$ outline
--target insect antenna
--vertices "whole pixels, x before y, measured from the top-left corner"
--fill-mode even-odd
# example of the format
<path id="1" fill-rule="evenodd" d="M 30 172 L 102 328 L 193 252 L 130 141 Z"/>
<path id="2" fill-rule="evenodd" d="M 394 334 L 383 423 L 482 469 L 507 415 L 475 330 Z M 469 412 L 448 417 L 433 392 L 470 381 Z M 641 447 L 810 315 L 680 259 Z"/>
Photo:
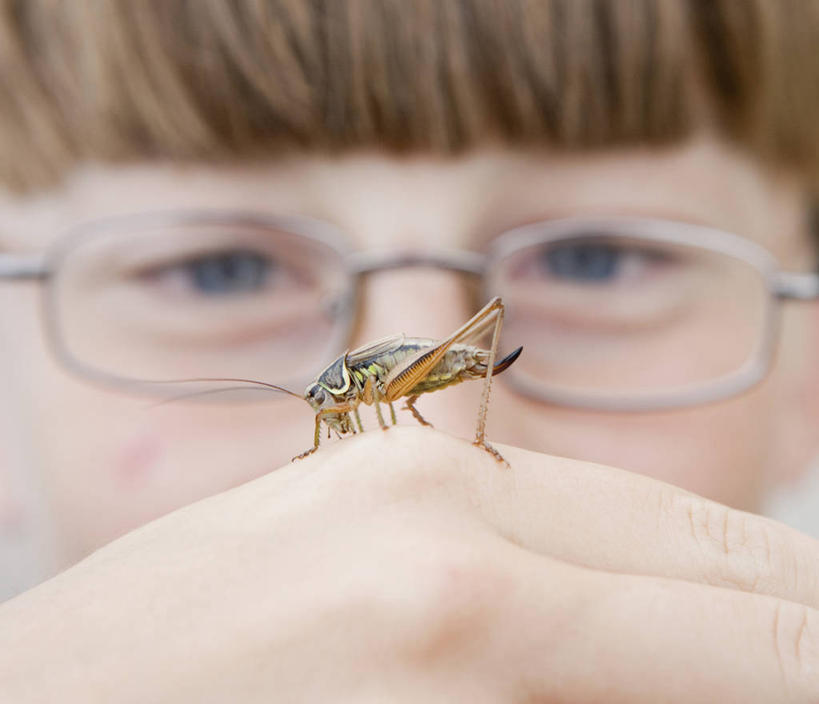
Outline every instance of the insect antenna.
<path id="1" fill-rule="evenodd" d="M 162 400 L 150 405 L 149 409 L 174 402 L 201 396 L 240 390 L 282 392 L 303 400 L 302 396 L 282 387 L 262 381 L 240 378 L 188 378 L 173 380 L 159 380 L 150 382 L 157 384 L 171 384 L 205 382 L 233 382 L 252 385 L 250 386 L 235 386 L 201 390 L 178 395 Z"/>
<path id="2" fill-rule="evenodd" d="M 190 378 L 152 381 L 149 383 L 164 384 L 171 384 L 201 382 L 234 382 L 255 385 L 282 392 L 303 400 L 303 396 L 285 388 L 269 383 L 256 380 L 241 378 L 214 378 L 204 377 L 202 378 Z"/>
<path id="3" fill-rule="evenodd" d="M 182 401 L 202 396 L 231 392 L 232 391 L 250 391 L 273 392 L 278 390 L 265 388 L 265 387 L 233 386 L 215 389 L 209 389 L 177 395 L 149 404 L 146 408 L 154 408 L 178 401 Z"/>

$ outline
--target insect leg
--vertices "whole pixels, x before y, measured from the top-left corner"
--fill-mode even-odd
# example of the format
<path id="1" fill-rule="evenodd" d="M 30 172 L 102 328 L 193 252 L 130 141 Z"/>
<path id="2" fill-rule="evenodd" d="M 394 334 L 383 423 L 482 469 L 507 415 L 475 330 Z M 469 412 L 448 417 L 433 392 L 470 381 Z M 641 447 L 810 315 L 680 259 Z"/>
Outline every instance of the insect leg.
<path id="1" fill-rule="evenodd" d="M 374 384 L 373 385 L 373 400 L 378 421 L 380 426 L 382 430 L 387 430 L 388 428 L 383 416 L 380 406 L 381 400 L 381 396 Z"/>
<path id="2" fill-rule="evenodd" d="M 362 423 L 361 421 L 359 412 L 357 406 L 354 410 L 354 415 L 356 423 L 358 427 L 358 431 L 362 433 L 364 432 Z"/>
<path id="3" fill-rule="evenodd" d="M 506 461 L 499 452 L 492 447 L 485 439 L 486 419 L 491 388 L 491 384 L 497 350 L 504 314 L 504 309 L 501 304 L 497 310 L 497 314 L 494 321 L 494 325 L 484 385 L 478 415 L 475 440 L 473 444 L 480 447 L 508 466 Z"/>
<path id="4" fill-rule="evenodd" d="M 384 395 L 387 401 L 392 401 L 408 393 L 419 381 L 425 377 L 455 343 L 476 339 L 488 329 L 493 328 L 492 343 L 479 413 L 474 444 L 484 449 L 500 461 L 506 462 L 500 454 L 485 441 L 485 430 L 491 381 L 502 322 L 504 308 L 500 297 L 495 297 L 468 321 L 451 335 L 432 348 L 422 350 L 391 370 L 384 383 Z"/>
<path id="5" fill-rule="evenodd" d="M 321 413 L 317 413 L 315 417 L 314 442 L 313 447 L 292 458 L 291 462 L 304 458 L 312 454 L 318 449 L 320 442 L 320 435 Z"/>
<path id="6" fill-rule="evenodd" d="M 432 424 L 425 420 L 418 410 L 414 406 L 415 401 L 419 398 L 417 394 L 411 396 L 406 399 L 405 404 L 405 408 L 411 412 L 413 416 L 422 426 L 433 427 Z"/>
<path id="7" fill-rule="evenodd" d="M 321 422 L 324 416 L 339 413 L 349 412 L 350 408 L 350 404 L 343 404 L 336 406 L 322 409 L 315 415 L 314 442 L 313 447 L 298 455 L 293 457 L 291 461 L 302 459 L 312 454 L 318 449 L 320 442 L 320 438 Z"/>
<path id="8" fill-rule="evenodd" d="M 388 427 L 385 422 L 380 407 L 382 396 L 377 387 L 374 376 L 369 376 L 366 381 L 362 390 L 362 399 L 365 403 L 374 405 L 379 425 L 383 431 Z"/>
<path id="9" fill-rule="evenodd" d="M 497 325 L 496 318 L 502 312 L 503 306 L 500 297 L 495 297 L 459 329 L 432 348 L 421 350 L 417 353 L 392 369 L 384 382 L 384 396 L 386 400 L 391 401 L 401 397 L 408 393 L 419 381 L 425 377 L 455 343 L 466 342 L 479 336 L 493 325 Z"/>
<path id="10" fill-rule="evenodd" d="M 392 424 L 392 425 L 396 425 L 397 423 L 397 419 L 395 410 L 392 401 L 388 402 Z"/>

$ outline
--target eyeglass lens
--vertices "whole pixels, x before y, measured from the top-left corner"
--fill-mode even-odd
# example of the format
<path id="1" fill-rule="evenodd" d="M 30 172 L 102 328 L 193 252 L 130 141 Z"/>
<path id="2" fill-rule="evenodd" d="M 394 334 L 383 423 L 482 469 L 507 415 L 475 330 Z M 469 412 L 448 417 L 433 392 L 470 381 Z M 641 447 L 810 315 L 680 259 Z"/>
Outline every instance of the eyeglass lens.
<path id="1" fill-rule="evenodd" d="M 54 282 L 52 294 L 57 332 L 63 350 L 81 366 L 111 376 L 141 381 L 207 376 L 237 376 L 265 381 L 301 378 L 314 373 L 336 341 L 339 303 L 349 295 L 349 282 L 336 250 L 318 240 L 269 228 L 218 223 L 153 227 L 131 232 L 113 232 L 80 240 L 63 259 Z"/>
<path id="2" fill-rule="evenodd" d="M 516 364 L 517 372 L 542 388 L 606 397 L 683 391 L 731 376 L 753 363 L 761 352 L 770 315 L 770 298 L 762 274 L 751 264 L 719 252 L 667 242 L 656 242 L 641 238 L 593 232 L 524 247 L 503 258 L 492 274 L 491 288 L 503 297 L 508 311 L 503 336 L 507 347 L 523 344 L 526 352 Z"/>

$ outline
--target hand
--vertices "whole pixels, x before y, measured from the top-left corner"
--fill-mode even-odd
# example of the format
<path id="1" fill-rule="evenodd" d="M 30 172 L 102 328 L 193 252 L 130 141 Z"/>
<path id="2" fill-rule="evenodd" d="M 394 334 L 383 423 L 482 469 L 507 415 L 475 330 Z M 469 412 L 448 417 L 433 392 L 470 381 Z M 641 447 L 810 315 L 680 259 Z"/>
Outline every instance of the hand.
<path id="1" fill-rule="evenodd" d="M 0 700 L 19 702 L 534 702 L 819 702 L 819 546 L 812 539 L 765 518 L 735 511 L 662 483 L 619 470 L 503 447 L 509 470 L 475 447 L 428 429 L 398 428 L 354 437 L 238 488 L 182 509 L 121 538 L 63 574 L 0 608 Z"/>

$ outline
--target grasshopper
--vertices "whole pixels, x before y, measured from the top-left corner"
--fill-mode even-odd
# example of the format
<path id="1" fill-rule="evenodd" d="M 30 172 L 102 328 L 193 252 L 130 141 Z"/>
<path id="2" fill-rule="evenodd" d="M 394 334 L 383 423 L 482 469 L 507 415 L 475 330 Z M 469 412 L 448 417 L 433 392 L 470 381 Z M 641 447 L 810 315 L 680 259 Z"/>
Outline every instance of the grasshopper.
<path id="1" fill-rule="evenodd" d="M 339 436 L 357 433 L 350 415 L 355 418 L 358 432 L 364 432 L 358 410 L 360 403 L 374 406 L 380 427 L 385 431 L 388 427 L 382 414 L 381 403 L 388 404 L 393 425 L 396 419 L 393 401 L 405 397 L 405 407 L 421 425 L 432 427 L 414 406 L 420 394 L 439 390 L 471 379 L 484 378 L 484 385 L 478 416 L 474 445 L 482 448 L 499 461 L 508 464 L 500 454 L 485 440 L 485 428 L 492 376 L 504 371 L 516 361 L 522 350 L 520 346 L 496 364 L 495 360 L 505 308 L 500 298 L 496 296 L 468 321 L 449 336 L 441 340 L 395 335 L 383 338 L 343 354 L 326 367 L 307 387 L 303 396 L 282 387 L 255 380 L 231 378 L 205 378 L 170 381 L 162 383 L 223 381 L 250 384 L 282 392 L 306 400 L 315 412 L 313 446 L 295 457 L 293 461 L 309 456 L 319 448 L 322 422 Z M 490 350 L 483 349 L 470 344 L 491 329 L 492 335 Z M 182 396 L 177 399 L 213 392 L 205 391 Z"/>
<path id="2" fill-rule="evenodd" d="M 485 439 L 486 420 L 492 376 L 506 370 L 521 355 L 521 346 L 496 364 L 496 353 L 505 309 L 500 298 L 495 297 L 466 323 L 444 339 L 410 338 L 403 335 L 389 336 L 343 354 L 322 371 L 306 390 L 304 396 L 315 413 L 314 446 L 292 459 L 302 459 L 319 449 L 322 421 L 340 436 L 356 432 L 350 413 L 354 416 L 359 431 L 363 430 L 358 412 L 359 404 L 374 405 L 380 427 L 386 431 L 387 427 L 381 409 L 382 402 L 389 406 L 392 422 L 396 422 L 393 401 L 405 397 L 405 407 L 421 425 L 430 426 L 415 407 L 415 402 L 421 394 L 439 390 L 470 379 L 484 378 L 484 385 L 478 416 L 474 443 L 502 462 L 506 461 Z M 492 342 L 489 350 L 481 349 L 469 343 L 492 328 Z"/>

